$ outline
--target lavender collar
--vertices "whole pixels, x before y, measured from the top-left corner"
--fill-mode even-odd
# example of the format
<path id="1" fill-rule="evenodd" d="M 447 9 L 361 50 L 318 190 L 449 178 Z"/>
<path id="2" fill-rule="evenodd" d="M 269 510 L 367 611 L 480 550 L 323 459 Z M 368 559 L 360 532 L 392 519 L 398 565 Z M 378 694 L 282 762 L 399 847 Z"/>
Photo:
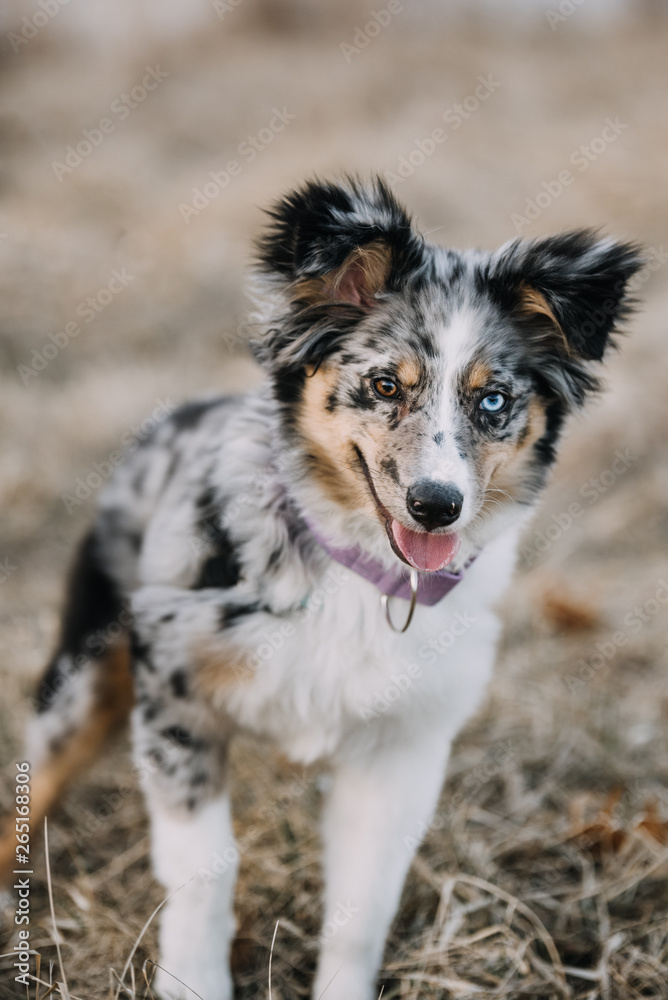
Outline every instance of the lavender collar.
<path id="1" fill-rule="evenodd" d="M 380 592 L 390 597 L 399 597 L 406 600 L 411 600 L 409 568 L 388 570 L 377 560 L 367 554 L 358 546 L 340 548 L 332 546 L 309 519 L 305 519 L 310 531 L 321 546 L 331 558 L 359 575 L 377 587 Z M 442 570 L 431 573 L 418 573 L 417 602 L 429 606 L 437 604 L 463 579 L 464 571 L 472 563 L 472 558 L 459 573 L 452 573 Z"/>

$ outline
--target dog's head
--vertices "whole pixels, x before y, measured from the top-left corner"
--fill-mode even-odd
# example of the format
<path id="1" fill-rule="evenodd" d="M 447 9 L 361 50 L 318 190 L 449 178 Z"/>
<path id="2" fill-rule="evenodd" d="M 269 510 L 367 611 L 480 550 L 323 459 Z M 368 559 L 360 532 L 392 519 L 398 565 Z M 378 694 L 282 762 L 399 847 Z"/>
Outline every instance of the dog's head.
<path id="1" fill-rule="evenodd" d="M 486 522 L 534 501 L 543 484 L 565 417 L 597 385 L 595 371 L 617 326 L 630 310 L 626 284 L 643 263 L 636 247 L 578 231 L 531 241 L 515 240 L 494 253 L 454 251 L 427 244 L 382 181 L 367 189 L 351 180 L 345 184 L 310 183 L 282 200 L 272 211 L 273 224 L 260 244 L 261 268 L 273 285 L 275 309 L 257 353 L 270 372 L 288 443 L 302 456 L 304 473 L 338 511 L 354 511 L 384 526 L 395 554 L 420 569 L 432 571 L 451 563 L 462 536 L 480 539 Z"/>

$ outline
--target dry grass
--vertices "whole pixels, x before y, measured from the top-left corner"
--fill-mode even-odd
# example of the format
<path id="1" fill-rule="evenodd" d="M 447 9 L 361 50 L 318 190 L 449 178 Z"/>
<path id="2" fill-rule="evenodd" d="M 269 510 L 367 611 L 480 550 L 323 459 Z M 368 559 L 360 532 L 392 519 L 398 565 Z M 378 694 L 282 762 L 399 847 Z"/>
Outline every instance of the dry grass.
<path id="1" fill-rule="evenodd" d="M 642 827 L 654 796 L 661 794 L 656 775 L 633 777 L 632 754 L 620 770 L 598 745 L 559 743 L 551 760 L 532 757 L 530 733 L 495 725 L 489 716 L 460 743 L 441 806 L 407 884 L 400 913 L 389 941 L 384 974 L 384 998 L 496 997 L 663 997 L 668 976 L 668 855 L 665 823 Z M 316 954 L 319 923 L 318 780 L 260 754 L 254 744 L 237 746 L 233 765 L 237 829 L 243 847 L 238 902 L 239 932 L 232 958 L 240 997 L 266 996 L 270 947 L 279 920 L 273 957 L 272 992 L 275 998 L 307 997 Z M 62 936 L 63 961 L 72 994 L 86 1000 L 115 996 L 120 975 L 150 912 L 162 899 L 149 874 L 145 822 L 136 792 L 105 819 L 99 803 L 117 790 L 118 756 L 73 793 L 53 829 L 51 851 L 57 929 Z M 39 922 L 31 942 L 41 955 L 42 971 L 56 961 L 55 979 L 60 981 L 45 885 L 38 888 L 33 901 Z M 150 996 L 142 974 L 156 957 L 154 925 L 149 926 L 131 962 L 138 996 Z M 621 793 L 613 808 L 604 788 L 615 782 Z M 99 816 L 94 833 L 85 833 L 95 813 Z"/>
<path id="2" fill-rule="evenodd" d="M 605 117 L 619 115 L 630 127 L 528 230 L 531 235 L 575 225 L 600 225 L 661 248 L 668 232 L 665 33 L 660 22 L 580 34 L 577 11 L 562 29 L 534 34 L 442 21 L 421 26 L 418 16 L 390 29 L 349 66 L 337 46 L 351 37 L 359 15 L 317 16 L 300 28 L 246 2 L 225 21 L 173 40 L 149 39 L 137 28 L 126 48 L 70 41 L 66 14 L 18 57 L 3 53 L 0 127 L 5 140 L 0 283 L 3 290 L 0 492 L 7 512 L 0 527 L 0 558 L 13 568 L 2 574 L 0 760 L 12 776 L 31 689 L 53 642 L 64 564 L 91 516 L 93 497 L 67 515 L 60 496 L 117 446 L 122 434 L 164 398 L 178 400 L 210 385 L 237 389 L 256 378 L 248 360 L 224 348 L 246 337 L 239 285 L 260 205 L 312 171 L 390 169 L 441 121 L 442 111 L 472 92 L 478 76 L 495 73 L 504 85 L 399 190 L 441 243 L 496 245 L 514 234 L 509 218 L 566 166 L 572 150 L 599 134 Z M 627 620 L 666 580 L 666 265 L 641 288 L 647 304 L 621 354 L 610 363 L 610 393 L 574 426 L 504 608 L 506 630 L 496 679 L 484 708 L 456 744 L 442 803 L 410 875 L 385 956 L 383 998 L 607 998 L 668 997 L 668 748 L 666 736 L 668 624 L 663 603 L 636 627 Z M 41 957 L 41 980 L 67 982 L 73 999 L 110 999 L 143 926 L 162 898 L 148 870 L 146 820 L 123 744 L 68 794 L 49 826 L 53 898 L 65 972 L 58 969 L 41 846 L 33 882 L 31 943 Z M 232 775 L 237 833 L 243 845 L 234 964 L 239 998 L 267 997 L 271 943 L 273 1000 L 306 998 L 315 962 L 320 913 L 319 776 L 296 770 L 250 742 L 234 747 Z M 59 184 L 49 162 L 96 120 L 148 63 L 162 62 L 172 76 L 81 168 Z M 296 110 L 297 120 L 197 220 L 184 227 L 177 205 L 266 121 L 274 104 Z M 29 386 L 22 386 L 15 368 L 71 317 L 77 304 L 124 264 L 136 268 L 137 280 Z M 141 997 L 156 948 L 155 921 L 140 940 L 125 982 Z M 628 449 L 629 467 L 600 490 L 590 484 Z M 12 982 L 11 961 L 0 957 L 0 998 L 26 997 Z M 573 502 L 583 512 L 549 545 L 545 539 Z M 596 655 L 622 629 L 627 637 L 607 658 Z M 0 786 L 0 811 L 10 809 L 10 780 Z M 14 928 L 9 925 L 0 952 L 11 949 Z"/>

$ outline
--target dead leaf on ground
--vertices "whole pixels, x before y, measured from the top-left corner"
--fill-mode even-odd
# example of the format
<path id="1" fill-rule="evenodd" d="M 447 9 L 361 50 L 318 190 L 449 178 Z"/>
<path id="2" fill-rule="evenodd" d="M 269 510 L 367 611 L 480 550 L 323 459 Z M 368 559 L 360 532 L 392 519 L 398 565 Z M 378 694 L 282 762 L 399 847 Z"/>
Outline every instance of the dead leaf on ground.
<path id="1" fill-rule="evenodd" d="M 598 610 L 591 604 L 572 594 L 554 589 L 550 589 L 543 593 L 541 604 L 541 611 L 547 622 L 561 632 L 579 632 L 592 630 L 600 621 Z"/>

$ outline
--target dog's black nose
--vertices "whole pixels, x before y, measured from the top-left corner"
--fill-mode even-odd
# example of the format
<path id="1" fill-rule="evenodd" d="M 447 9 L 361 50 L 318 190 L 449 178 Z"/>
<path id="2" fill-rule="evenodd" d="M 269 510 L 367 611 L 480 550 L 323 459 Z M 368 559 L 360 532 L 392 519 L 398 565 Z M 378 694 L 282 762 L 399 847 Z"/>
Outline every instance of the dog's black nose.
<path id="1" fill-rule="evenodd" d="M 453 483 L 442 483 L 431 480 L 423 480 L 409 487 L 407 494 L 407 507 L 409 512 L 414 519 L 429 531 L 435 528 L 449 525 L 455 522 L 461 514 L 463 499 L 463 495 Z"/>

